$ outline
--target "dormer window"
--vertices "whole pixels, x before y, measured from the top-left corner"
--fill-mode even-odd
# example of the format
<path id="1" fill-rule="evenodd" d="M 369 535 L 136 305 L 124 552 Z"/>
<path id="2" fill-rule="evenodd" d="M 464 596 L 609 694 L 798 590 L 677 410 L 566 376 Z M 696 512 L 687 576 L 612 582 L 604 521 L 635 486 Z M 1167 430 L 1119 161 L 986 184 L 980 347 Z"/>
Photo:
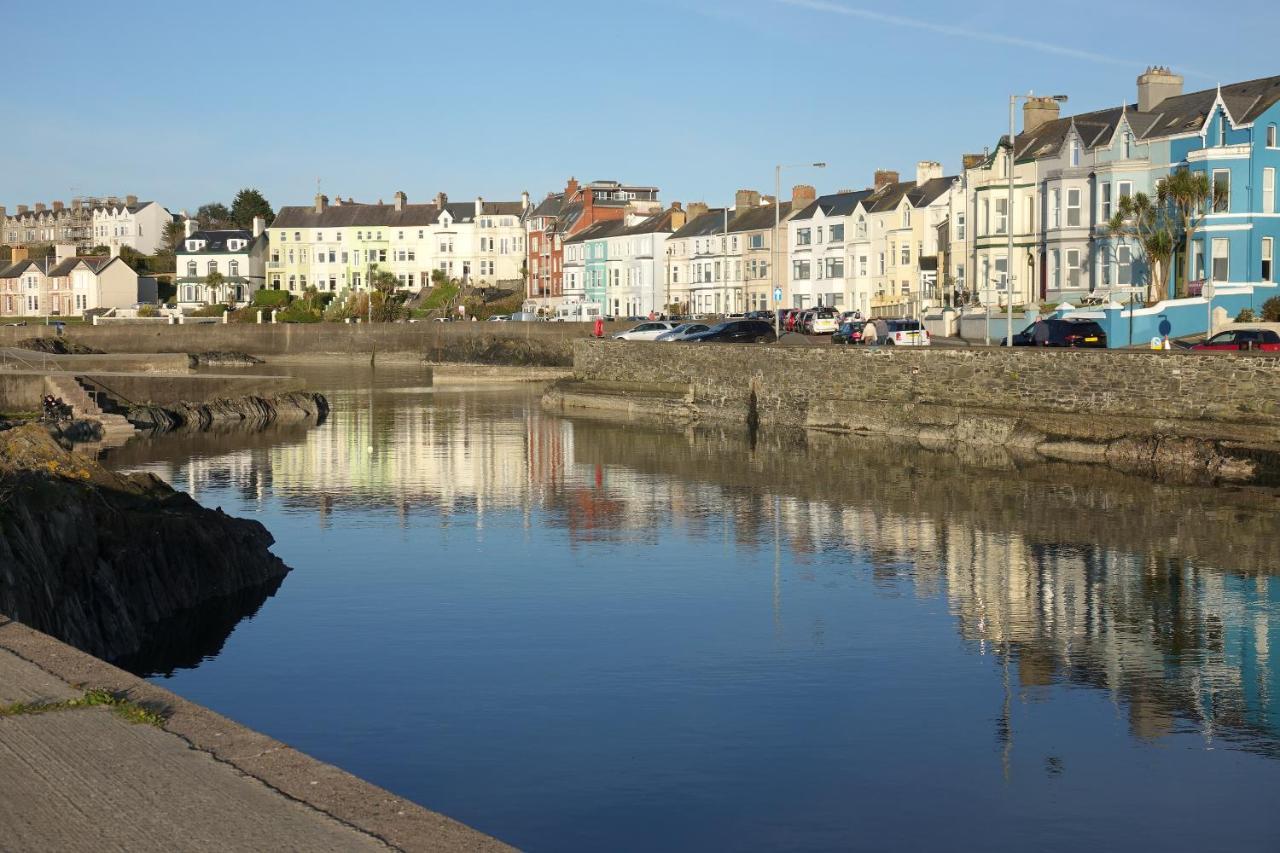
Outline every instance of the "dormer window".
<path id="1" fill-rule="evenodd" d="M 233 239 L 228 241 L 227 247 L 229 251 L 239 251 L 245 245 L 245 241 L 237 239 Z"/>
<path id="2" fill-rule="evenodd" d="M 187 240 L 186 243 L 186 250 L 193 253 L 199 251 L 200 245 L 199 241 L 193 240 Z"/>

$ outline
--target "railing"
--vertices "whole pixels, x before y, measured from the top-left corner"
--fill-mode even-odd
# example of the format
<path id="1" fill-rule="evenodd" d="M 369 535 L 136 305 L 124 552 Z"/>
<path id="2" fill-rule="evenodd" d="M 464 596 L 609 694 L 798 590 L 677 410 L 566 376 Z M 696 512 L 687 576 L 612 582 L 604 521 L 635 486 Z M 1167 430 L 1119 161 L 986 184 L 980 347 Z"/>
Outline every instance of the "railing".
<path id="1" fill-rule="evenodd" d="M 62 371 L 66 369 L 50 354 L 30 350 L 32 360 L 38 357 L 39 365 L 27 358 L 20 356 L 12 349 L 0 349 L 0 364 L 13 369 L 25 369 L 35 371 Z"/>
<path id="2" fill-rule="evenodd" d="M 107 413 L 114 413 L 113 409 L 133 407 L 135 403 L 123 395 L 96 379 L 83 375 L 76 375 L 74 380 L 82 386 L 98 408 Z"/>

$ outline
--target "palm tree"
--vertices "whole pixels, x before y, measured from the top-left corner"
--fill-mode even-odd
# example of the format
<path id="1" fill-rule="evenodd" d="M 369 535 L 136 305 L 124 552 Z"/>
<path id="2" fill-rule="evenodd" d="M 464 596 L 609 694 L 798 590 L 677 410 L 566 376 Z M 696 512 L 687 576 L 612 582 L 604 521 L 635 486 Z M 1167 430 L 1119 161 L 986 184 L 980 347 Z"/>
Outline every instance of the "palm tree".
<path id="1" fill-rule="evenodd" d="M 1192 172 L 1185 168 L 1180 169 L 1161 179 L 1159 191 L 1162 197 L 1176 212 L 1180 233 L 1176 235 L 1183 248 L 1183 294 L 1185 294 L 1192 275 L 1192 235 L 1207 214 L 1210 200 L 1219 201 L 1225 189 L 1212 184 L 1208 175 L 1203 172 Z"/>
<path id="2" fill-rule="evenodd" d="M 224 276 L 216 270 L 208 272 L 204 279 L 204 286 L 209 289 L 208 304 L 215 304 L 218 300 L 218 293 L 220 289 L 225 282 Z"/>
<path id="3" fill-rule="evenodd" d="M 1146 257 L 1150 273 L 1148 299 L 1152 302 L 1158 302 L 1166 298 L 1167 275 L 1176 242 L 1166 189 L 1162 180 L 1157 186 L 1157 201 L 1153 202 L 1145 192 L 1120 198 L 1117 211 L 1108 224 L 1108 230 L 1112 236 L 1133 239 Z"/>

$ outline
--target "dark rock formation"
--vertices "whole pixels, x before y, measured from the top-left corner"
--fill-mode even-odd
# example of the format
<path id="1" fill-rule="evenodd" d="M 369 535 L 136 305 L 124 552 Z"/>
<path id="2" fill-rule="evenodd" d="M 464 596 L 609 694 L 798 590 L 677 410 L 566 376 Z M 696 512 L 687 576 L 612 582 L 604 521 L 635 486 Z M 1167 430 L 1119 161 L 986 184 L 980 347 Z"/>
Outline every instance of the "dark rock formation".
<path id="1" fill-rule="evenodd" d="M 0 432 L 0 612 L 99 657 L 110 659 L 138 652 L 150 627 L 179 612 L 225 597 L 276 584 L 289 570 L 269 549 L 275 540 L 259 522 L 232 518 L 221 511 L 206 509 L 151 475 L 123 476 L 103 468 L 98 462 L 66 451 L 39 425 L 28 425 Z"/>
<path id="2" fill-rule="evenodd" d="M 19 341 L 14 345 L 19 348 L 48 354 L 63 355 L 75 355 L 104 354 L 104 351 L 85 345 L 73 342 L 61 337 L 36 337 Z"/>
<path id="3" fill-rule="evenodd" d="M 192 367 L 204 366 L 209 367 L 249 367 L 264 363 L 263 360 L 243 352 L 233 351 L 210 351 L 190 354 L 191 363 Z"/>
<path id="4" fill-rule="evenodd" d="M 202 430 L 224 425 L 249 426 L 263 426 L 274 423 L 291 423 L 311 419 L 322 423 L 329 410 L 327 399 L 318 393 L 292 392 L 268 398 L 252 396 L 215 400 L 202 403 L 181 402 L 164 406 L 133 406 L 126 416 L 131 423 L 140 429 L 162 432 L 183 428 Z"/>

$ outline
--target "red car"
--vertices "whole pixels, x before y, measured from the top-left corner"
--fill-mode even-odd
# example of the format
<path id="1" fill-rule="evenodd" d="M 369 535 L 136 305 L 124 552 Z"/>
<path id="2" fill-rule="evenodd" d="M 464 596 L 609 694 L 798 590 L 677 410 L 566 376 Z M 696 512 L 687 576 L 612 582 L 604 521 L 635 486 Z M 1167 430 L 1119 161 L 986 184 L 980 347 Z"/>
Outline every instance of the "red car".
<path id="1" fill-rule="evenodd" d="M 1204 342 L 1195 345 L 1190 349 L 1209 351 L 1236 351 L 1247 350 L 1271 352 L 1280 351 L 1280 333 L 1270 329 L 1236 329 L 1220 332 Z"/>

